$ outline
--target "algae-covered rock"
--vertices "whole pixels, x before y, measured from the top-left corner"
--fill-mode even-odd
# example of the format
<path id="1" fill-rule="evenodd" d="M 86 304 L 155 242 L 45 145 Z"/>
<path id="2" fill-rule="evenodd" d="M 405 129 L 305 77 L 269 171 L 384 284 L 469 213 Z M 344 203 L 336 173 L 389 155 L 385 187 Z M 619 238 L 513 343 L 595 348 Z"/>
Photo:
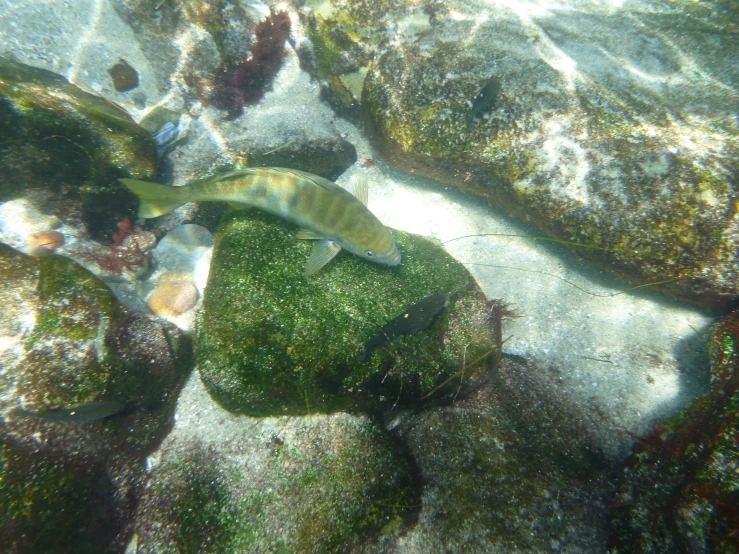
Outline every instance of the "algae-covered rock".
<path id="1" fill-rule="evenodd" d="M 579 6 L 571 10 L 533 10 L 524 17 L 512 8 L 455 5 L 455 16 L 438 18 L 428 30 L 385 51 L 370 69 L 364 83 L 362 105 L 375 145 L 385 157 L 401 168 L 459 186 L 509 210 L 554 237 L 591 246 L 577 250 L 579 254 L 640 283 L 660 282 L 666 292 L 707 305 L 725 304 L 739 293 L 736 276 L 739 266 L 737 179 L 739 172 L 739 129 L 736 123 L 739 71 L 715 53 L 739 49 L 738 34 L 722 31 L 731 21 L 722 11 L 692 4 L 666 2 L 651 4 L 647 11 Z M 690 62 L 682 55 L 690 51 Z"/>
<path id="2" fill-rule="evenodd" d="M 105 284 L 73 261 L 55 254 L 35 260 L 0 244 L 4 311 L 0 318 L 3 333 L 9 346 L 3 353 L 4 386 L 14 394 L 6 400 L 5 407 L 14 407 L 21 397 L 25 408 L 36 410 L 56 406 L 68 406 L 101 399 L 115 399 L 149 409 L 162 409 L 162 402 L 182 378 L 183 364 L 187 359 L 187 342 L 176 328 L 154 322 L 120 307 Z"/>
<path id="3" fill-rule="evenodd" d="M 359 103 L 363 82 L 369 66 L 380 52 L 390 47 L 392 41 L 402 40 L 426 29 L 429 25 L 433 10 L 430 3 L 405 0 L 362 0 L 356 1 L 331 0 L 324 2 L 309 2 L 300 13 L 306 35 L 311 40 L 302 42 L 298 46 L 298 53 L 303 67 L 319 80 L 321 87 L 321 97 L 328 102 L 338 114 L 353 120 L 360 119 Z"/>
<path id="4" fill-rule="evenodd" d="M 607 513 L 601 498 L 607 488 L 603 466 L 596 459 L 584 460 L 570 457 L 570 450 L 581 448 L 577 421 L 554 417 L 549 428 L 541 425 L 542 417 L 510 411 L 505 405 L 506 400 L 496 384 L 497 375 L 465 399 L 400 420 L 394 431 L 404 443 L 424 482 L 417 523 L 398 539 L 389 540 L 380 551 L 404 553 L 439 552 L 605 552 L 609 532 Z M 507 372 L 524 373 L 530 370 L 507 360 L 501 362 Z M 557 425 L 557 437 L 550 436 L 553 425 Z"/>
<path id="5" fill-rule="evenodd" d="M 123 309 L 103 283 L 71 260 L 55 255 L 33 259 L 0 243 L 0 368 L 0 410 L 4 419 L 0 435 L 0 541 L 8 551 L 41 552 L 121 552 L 127 525 L 135 505 L 148 451 L 162 437 L 172 416 L 174 396 L 190 366 L 190 344 L 178 329 Z M 88 415 L 95 402 L 105 402 L 119 406 L 80 422 L 70 410 L 78 407 Z"/>
<path id="6" fill-rule="evenodd" d="M 358 546 L 379 534 L 392 522 L 398 528 L 415 503 L 409 465 L 398 448 L 382 430 L 365 416 L 337 415 L 254 419 L 229 414 L 214 404 L 195 373 L 186 386 L 178 403 L 176 427 L 152 459 L 156 460 L 145 495 L 139 507 L 135 528 L 138 552 L 182 553 L 197 552 L 359 552 Z"/>
<path id="7" fill-rule="evenodd" d="M 123 109 L 102 98 L 83 91 L 56 73 L 6 60 L 0 60 L 0 179 L 0 201 L 9 200 L 17 196 L 33 194 L 43 212 L 51 212 L 60 217 L 81 217 L 96 238 L 109 237 L 117 222 L 134 213 L 135 200 L 117 180 L 120 176 L 153 180 L 157 172 L 156 145 L 148 132 L 137 125 Z"/>
<path id="8" fill-rule="evenodd" d="M 736 508 L 739 504 L 739 312 L 734 312 L 717 323 L 709 332 L 708 346 L 711 357 L 711 390 L 704 396 L 699 398 L 680 414 L 660 425 L 640 440 L 634 454 L 622 476 L 614 514 L 614 552 L 737 552 L 739 548 Z"/>
<path id="9" fill-rule="evenodd" d="M 296 228 L 279 219 L 254 211 L 245 211 L 226 216 L 217 234 L 209 281 L 199 318 L 196 345 L 199 371 L 209 391 L 220 404 L 230 410 L 255 416 L 390 408 L 396 405 L 414 405 L 427 396 L 436 398 L 465 391 L 474 382 L 476 374 L 485 369 L 495 347 L 495 339 L 488 323 L 485 298 L 464 267 L 427 239 L 396 231 L 395 237 L 404 260 L 398 267 L 380 266 L 343 252 L 316 275 L 308 278 L 302 274 L 312 243 L 295 239 Z M 363 362 L 364 343 L 379 332 L 380 327 L 426 296 L 437 292 L 446 294 L 450 300 L 429 329 L 404 335 L 376 350 Z"/>

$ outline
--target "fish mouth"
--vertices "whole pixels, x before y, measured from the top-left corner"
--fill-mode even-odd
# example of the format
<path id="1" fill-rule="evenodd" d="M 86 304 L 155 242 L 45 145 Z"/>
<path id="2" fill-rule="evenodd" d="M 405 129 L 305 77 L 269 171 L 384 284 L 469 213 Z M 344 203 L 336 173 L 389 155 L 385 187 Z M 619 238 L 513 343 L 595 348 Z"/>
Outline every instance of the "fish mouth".
<path id="1" fill-rule="evenodd" d="M 396 252 L 393 256 L 388 259 L 388 265 L 392 266 L 396 266 L 400 264 L 401 260 L 401 256 L 399 252 Z"/>

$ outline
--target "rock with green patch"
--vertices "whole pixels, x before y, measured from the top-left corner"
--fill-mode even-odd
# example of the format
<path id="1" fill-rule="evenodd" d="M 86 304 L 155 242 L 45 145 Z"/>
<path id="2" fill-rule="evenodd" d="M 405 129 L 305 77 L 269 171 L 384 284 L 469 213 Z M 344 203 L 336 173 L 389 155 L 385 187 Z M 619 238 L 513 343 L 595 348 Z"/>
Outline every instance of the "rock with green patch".
<path id="1" fill-rule="evenodd" d="M 359 103 L 364 79 L 370 64 L 377 56 L 379 52 L 389 47 L 392 40 L 398 36 L 409 37 L 428 28 L 434 12 L 430 5 L 406 0 L 363 0 L 357 1 L 331 0 L 327 2 L 309 2 L 299 14 L 309 40 L 302 42 L 297 46 L 302 66 L 321 82 L 321 98 L 327 101 L 338 114 L 353 120 L 360 119 Z"/>
<path id="2" fill-rule="evenodd" d="M 605 552 L 608 536 L 607 510 L 600 499 L 607 488 L 605 466 L 600 458 L 585 459 L 573 453 L 586 449 L 578 419 L 565 416 L 568 408 L 550 397 L 542 399 L 542 404 L 550 404 L 546 414 L 533 414 L 524 404 L 520 411 L 510 410 L 498 381 L 511 379 L 497 374 L 468 397 L 448 405 L 401 418 L 394 425 L 394 430 L 412 458 L 424 484 L 418 515 L 414 525 L 400 537 L 387 537 L 378 552 Z M 524 374 L 531 370 L 504 358 L 501 369 L 509 373 Z M 534 396 L 535 392 L 522 390 L 518 397 Z"/>
<path id="3" fill-rule="evenodd" d="M 343 414 L 297 418 L 290 417 L 255 419 L 229 414 L 214 404 L 195 373 L 180 397 L 176 427 L 152 458 L 154 465 L 146 491 L 138 510 L 135 527 L 136 541 L 140 551 L 170 553 L 234 552 L 317 552 L 356 551 L 379 534 L 388 533 L 388 523 L 400 526 L 415 504 L 409 464 L 393 441 L 368 417 Z"/>
<path id="4" fill-rule="evenodd" d="M 148 132 L 137 125 L 123 109 L 102 98 L 83 91 L 58 74 L 7 60 L 0 60 L 0 181 L 0 202 L 23 195 L 32 198 L 42 212 L 54 214 L 67 220 L 81 219 L 95 238 L 109 239 L 115 229 L 115 223 L 135 213 L 135 200 L 117 180 L 120 176 L 151 180 L 156 177 L 158 166 L 155 143 Z"/>
<path id="5" fill-rule="evenodd" d="M 196 350 L 201 377 L 216 401 L 229 410 L 255 416 L 327 413 L 343 410 L 382 410 L 465 393 L 494 356 L 496 340 L 489 322 L 489 305 L 465 268 L 428 239 L 396 231 L 394 235 L 403 258 L 399 267 L 389 267 L 364 261 L 344 252 L 314 276 L 304 277 L 303 270 L 313 244 L 295 239 L 296 228 L 277 218 L 253 210 L 234 213 L 224 219 L 216 236 L 210 276 L 197 326 Z M 379 332 L 380 327 L 426 296 L 437 292 L 446 294 L 450 301 L 428 329 L 399 337 L 372 352 L 367 361 L 363 361 L 364 343 Z"/>
<path id="6" fill-rule="evenodd" d="M 711 388 L 707 394 L 697 399 L 679 415 L 665 422 L 640 439 L 634 454 L 622 475 L 614 513 L 614 552 L 736 552 L 739 547 L 736 508 L 739 504 L 739 312 L 735 312 L 715 324 L 709 332 L 708 346 L 711 357 Z"/>
<path id="7" fill-rule="evenodd" d="M 739 293 L 735 275 L 739 269 L 739 227 L 737 221 L 737 176 L 739 172 L 739 129 L 736 123 L 739 71 L 715 52 L 735 52 L 739 45 L 731 18 L 716 7 L 668 2 L 652 4 L 647 11 L 619 9 L 617 16 L 600 7 L 528 12 L 499 7 L 487 8 L 458 3 L 454 17 L 438 16 L 430 28 L 384 52 L 372 66 L 364 82 L 362 108 L 374 141 L 383 156 L 405 170 L 428 176 L 478 194 L 537 226 L 549 236 L 598 248 L 579 248 L 577 253 L 639 283 L 658 283 L 668 293 L 707 305 L 724 305 Z M 478 98 L 486 89 L 492 92 L 486 100 Z"/>
<path id="8" fill-rule="evenodd" d="M 144 472 L 146 454 L 165 432 L 173 412 L 173 398 L 191 364 L 190 343 L 175 326 L 164 325 L 120 307 L 104 283 L 71 260 L 55 255 L 35 259 L 0 244 L 0 346 L 2 428 L 0 436 L 0 541 L 7 549 L 29 551 L 120 552 Z M 118 401 L 122 409 L 108 418 L 82 423 L 57 417 L 44 417 L 45 410 L 68 409 L 103 401 Z"/>

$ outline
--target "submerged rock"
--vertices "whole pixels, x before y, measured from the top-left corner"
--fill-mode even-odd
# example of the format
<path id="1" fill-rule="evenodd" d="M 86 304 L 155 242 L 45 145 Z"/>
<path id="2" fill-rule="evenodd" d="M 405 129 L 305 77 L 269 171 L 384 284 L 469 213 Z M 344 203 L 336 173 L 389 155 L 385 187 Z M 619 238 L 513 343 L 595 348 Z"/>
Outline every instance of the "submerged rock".
<path id="1" fill-rule="evenodd" d="M 599 458 L 584 459 L 576 452 L 586 449 L 577 419 L 564 417 L 564 413 L 548 416 L 564 407 L 554 402 L 547 416 L 530 417 L 507 409 L 504 390 L 499 389 L 496 375 L 466 399 L 401 418 L 393 424 L 393 432 L 404 444 L 420 474 L 423 487 L 417 521 L 398 537 L 390 537 L 382 542 L 377 552 L 418 554 L 429 552 L 606 552 L 609 528 L 606 506 L 601 500 L 608 488 L 605 467 Z M 505 372 L 524 373 L 528 369 L 504 359 Z"/>
<path id="2" fill-rule="evenodd" d="M 142 481 L 146 455 L 165 433 L 174 409 L 173 398 L 190 367 L 191 346 L 187 338 L 174 326 L 158 323 L 122 308 L 102 282 L 71 260 L 53 254 L 33 259 L 0 243 L 0 368 L 0 412 L 3 416 L 0 439 L 0 542 L 9 550 L 44 552 L 121 551 Z M 106 418 L 88 417 L 89 421 L 53 421 L 54 417 L 28 417 L 28 413 L 63 414 L 80 405 L 86 410 L 106 402 L 119 407 Z"/>
<path id="3" fill-rule="evenodd" d="M 737 34 L 720 31 L 728 16 L 707 6 L 660 2 L 646 10 L 588 8 L 580 5 L 574 10 L 491 8 L 456 6 L 454 17 L 438 13 L 433 26 L 381 54 L 365 78 L 361 105 L 374 142 L 385 158 L 404 169 L 453 185 L 482 196 L 554 237 L 598 248 L 578 248 L 577 253 L 639 283 L 657 283 L 670 294 L 706 305 L 727 305 L 739 292 L 735 276 L 739 270 L 739 224 L 735 216 L 739 150 L 739 129 L 736 122 L 739 76 L 734 65 L 716 62 L 716 49 L 729 53 L 738 49 Z M 494 100 L 484 105 L 475 99 L 494 81 Z M 690 64 L 680 52 L 690 52 Z"/>
<path id="4" fill-rule="evenodd" d="M 464 267 L 429 240 L 402 232 L 394 232 L 403 260 L 400 266 L 388 267 L 364 261 L 344 252 L 314 276 L 306 278 L 303 273 L 312 243 L 295 239 L 296 228 L 274 217 L 250 209 L 225 217 L 217 234 L 210 277 L 198 319 L 196 344 L 199 370 L 205 384 L 217 402 L 229 410 L 254 416 L 329 413 L 341 410 L 382 410 L 465 393 L 494 357 L 496 341 L 488 319 L 490 313 L 485 298 Z M 375 350 L 365 363 L 364 343 L 379 332 L 379 328 L 414 303 L 435 292 L 446 294 L 450 301 L 429 328 L 412 335 L 406 334 Z"/>
<path id="5" fill-rule="evenodd" d="M 378 426 L 365 416 L 337 415 L 254 419 L 229 414 L 214 404 L 197 376 L 193 374 L 178 403 L 176 425 L 159 450 L 152 455 L 149 485 L 137 513 L 135 531 L 139 552 L 311 552 L 359 551 L 359 545 L 369 542 L 391 523 L 398 527 L 415 503 L 409 464 L 398 447 Z"/>
<path id="6" fill-rule="evenodd" d="M 739 312 L 734 312 L 717 323 L 708 334 L 708 345 L 711 356 L 711 389 L 706 395 L 697 399 L 679 415 L 665 422 L 640 439 L 634 454 L 622 475 L 614 511 L 614 550 L 628 552 L 735 552 L 739 546 L 737 531 L 737 507 L 739 503 Z"/>
<path id="7" fill-rule="evenodd" d="M 118 63 L 115 64 L 108 69 L 108 72 L 113 82 L 115 90 L 119 92 L 127 92 L 139 86 L 139 79 L 138 72 L 127 62 L 123 59 L 120 59 Z"/>
<path id="8" fill-rule="evenodd" d="M 0 119 L 3 123 L 0 133 L 0 201 L 6 201 L 20 195 L 33 199 L 40 211 L 54 214 L 66 220 L 81 220 L 96 240 L 109 239 L 116 223 L 135 211 L 135 200 L 117 180 L 120 176 L 151 180 L 157 173 L 156 145 L 147 131 L 137 125 L 123 109 L 105 99 L 83 91 L 56 73 L 0 59 Z"/>
<path id="9" fill-rule="evenodd" d="M 257 167 L 284 167 L 297 169 L 325 177 L 330 180 L 335 180 L 357 161 L 356 149 L 350 142 L 338 137 L 330 138 L 317 138 L 306 141 L 292 142 L 276 147 L 255 146 L 250 153 L 250 165 Z"/>

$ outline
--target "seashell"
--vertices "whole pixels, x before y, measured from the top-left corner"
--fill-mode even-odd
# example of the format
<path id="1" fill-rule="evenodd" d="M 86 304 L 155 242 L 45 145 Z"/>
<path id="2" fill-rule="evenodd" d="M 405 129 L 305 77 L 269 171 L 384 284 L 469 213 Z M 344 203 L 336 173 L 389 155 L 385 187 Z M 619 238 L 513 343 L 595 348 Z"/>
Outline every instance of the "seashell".
<path id="1" fill-rule="evenodd" d="M 149 231 L 141 230 L 133 233 L 125 237 L 121 243 L 121 246 L 126 249 L 136 246 L 142 253 L 151 250 L 156 244 L 157 240 L 155 234 Z"/>
<path id="2" fill-rule="evenodd" d="M 25 237 L 25 243 L 32 251 L 36 251 L 38 249 L 44 249 L 52 252 L 65 243 L 64 237 L 60 232 L 54 231 L 40 231 L 38 232 L 31 233 Z"/>
<path id="3" fill-rule="evenodd" d="M 196 287 L 190 282 L 179 280 L 174 280 L 166 283 L 157 287 L 146 300 L 147 304 L 154 313 L 160 316 L 169 317 L 176 317 L 189 310 L 197 304 L 198 294 Z"/>

